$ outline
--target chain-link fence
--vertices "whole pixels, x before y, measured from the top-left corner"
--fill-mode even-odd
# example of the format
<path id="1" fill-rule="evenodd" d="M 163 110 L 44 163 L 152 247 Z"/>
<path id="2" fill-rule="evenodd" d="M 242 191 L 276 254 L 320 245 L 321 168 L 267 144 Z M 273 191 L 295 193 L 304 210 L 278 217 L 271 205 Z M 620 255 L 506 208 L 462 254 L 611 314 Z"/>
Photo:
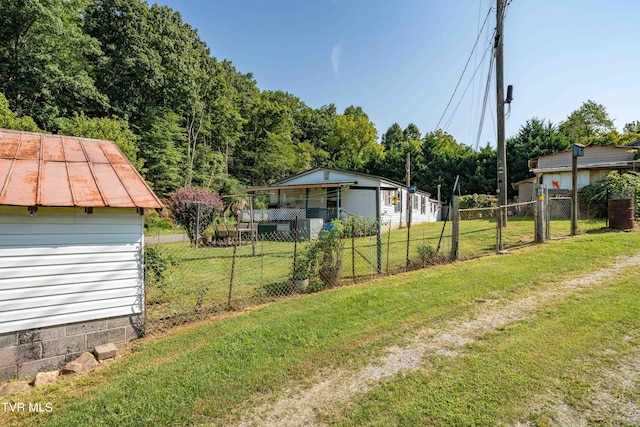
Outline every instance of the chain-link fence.
<path id="1" fill-rule="evenodd" d="M 499 232 L 500 237 L 499 248 L 505 250 L 517 248 L 529 245 L 535 243 L 536 229 L 535 212 L 536 201 L 521 203 L 507 205 L 504 209 L 506 214 L 506 220 L 504 225 Z"/>
<path id="2" fill-rule="evenodd" d="M 228 225 L 218 224 L 213 235 L 203 235 L 197 245 L 190 241 L 148 244 L 145 249 L 146 293 L 146 330 L 151 333 L 205 317 L 213 313 L 260 304 L 273 299 L 294 294 L 311 292 L 368 279 L 375 276 L 391 274 L 447 261 L 451 245 L 451 227 L 440 222 L 423 224 L 397 230 L 391 223 L 383 223 L 378 230 L 377 224 L 356 217 L 338 222 L 328 223 L 320 230 L 315 229 L 302 220 L 279 224 L 279 228 L 268 225 L 251 227 L 246 224 Z"/>
<path id="3" fill-rule="evenodd" d="M 552 197 L 547 198 L 546 209 L 546 218 L 545 216 L 547 238 L 551 239 L 565 237 L 571 235 L 571 224 L 573 212 L 573 198 L 565 196 Z M 578 203 L 577 232 L 581 234 L 596 230 L 606 226 L 606 218 L 598 218 L 592 213 L 588 204 L 584 203 Z"/>
<path id="4" fill-rule="evenodd" d="M 461 259 L 467 259 L 532 244 L 536 241 L 536 201 L 505 206 L 468 209 L 451 209 L 451 215 L 445 221 L 417 224 L 409 227 L 383 220 L 380 224 L 358 217 L 348 216 L 330 223 L 323 218 L 292 218 L 290 213 L 276 213 L 287 220 L 226 224 L 219 223 L 198 233 L 201 224 L 193 227 L 186 240 L 170 243 L 147 243 L 145 254 L 146 290 L 146 325 L 149 333 L 205 317 L 213 313 L 260 304 L 273 299 L 294 294 L 313 292 L 345 284 Z M 572 204 L 571 197 L 554 197 L 545 205 L 547 238 L 570 235 Z M 578 223 L 579 232 L 604 227 L 604 220 L 590 219 L 581 211 Z M 499 227 L 500 212 L 506 217 L 504 226 Z M 336 214 L 327 210 L 328 217 Z M 264 214 L 265 220 L 274 216 Z"/>
<path id="5" fill-rule="evenodd" d="M 459 240 L 458 259 L 469 259 L 496 252 L 497 227 L 499 211 L 497 207 L 487 207 L 483 208 L 459 209 Z"/>
<path id="6" fill-rule="evenodd" d="M 535 202 L 511 204 L 501 208 L 495 207 L 472 208 L 459 210 L 459 236 L 458 259 L 468 259 L 493 253 L 497 251 L 511 249 L 533 244 L 535 240 Z M 501 209 L 506 220 L 502 227 L 499 226 L 499 217 Z"/>

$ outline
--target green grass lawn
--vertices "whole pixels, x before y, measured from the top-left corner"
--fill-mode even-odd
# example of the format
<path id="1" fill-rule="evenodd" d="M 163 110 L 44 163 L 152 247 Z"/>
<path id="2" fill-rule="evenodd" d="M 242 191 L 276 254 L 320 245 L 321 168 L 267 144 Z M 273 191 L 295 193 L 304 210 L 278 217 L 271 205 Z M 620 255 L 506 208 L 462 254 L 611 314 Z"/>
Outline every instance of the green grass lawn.
<path id="1" fill-rule="evenodd" d="M 553 288 L 553 284 L 611 264 L 615 256 L 638 253 L 640 246 L 640 233 L 600 233 L 534 246 L 504 256 L 491 256 L 380 279 L 371 283 L 329 290 L 318 294 L 296 297 L 138 342 L 127 357 L 106 365 L 88 377 L 68 378 L 20 397 L 20 401 L 53 403 L 52 414 L 1 414 L 0 422 L 9 425 L 92 426 L 129 426 L 222 425 L 237 424 L 249 408 L 277 400 L 285 389 L 301 385 L 322 371 L 359 370 L 381 355 L 389 345 L 401 345 L 425 326 L 435 330 L 484 306 L 487 301 L 505 301 L 542 289 Z M 565 402 L 578 408 L 589 406 L 590 385 L 602 383 L 602 371 L 638 349 L 640 342 L 640 273 L 635 269 L 612 278 L 604 285 L 540 309 L 536 315 L 483 337 L 466 348 L 462 357 L 431 357 L 423 363 L 421 369 L 387 380 L 378 388 L 324 414 L 323 422 L 338 425 L 494 425 L 531 421 L 545 426 L 554 415 L 555 402 Z M 625 392 L 638 402 L 637 387 Z"/>

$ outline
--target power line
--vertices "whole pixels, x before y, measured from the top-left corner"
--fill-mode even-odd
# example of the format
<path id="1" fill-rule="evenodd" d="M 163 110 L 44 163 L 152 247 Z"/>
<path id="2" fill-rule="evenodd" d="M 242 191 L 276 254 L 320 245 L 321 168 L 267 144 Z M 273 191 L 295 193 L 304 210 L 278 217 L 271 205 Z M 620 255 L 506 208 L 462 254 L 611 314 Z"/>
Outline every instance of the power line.
<path id="1" fill-rule="evenodd" d="M 487 80 L 486 82 L 481 115 L 479 123 L 479 127 L 475 147 L 475 151 L 478 151 L 479 143 L 481 137 L 486 109 L 489 97 L 494 60 L 495 60 L 495 55 L 492 54 L 488 72 Z"/>
<path id="2" fill-rule="evenodd" d="M 473 47 L 458 81 L 448 103 L 443 112 L 435 128 L 438 129 L 453 99 L 462 80 L 476 48 L 484 29 L 490 15 L 492 8 L 491 10 L 491 6 L 488 11 L 482 26 L 478 34 Z"/>
<path id="3" fill-rule="evenodd" d="M 480 63 L 475 69 L 473 74 L 471 78 L 454 109 L 451 115 L 445 124 L 444 129 L 446 131 L 451 123 L 462 101 L 468 90 L 471 85 L 471 83 L 475 81 L 474 79 L 478 71 L 482 66 L 484 64 L 484 60 L 487 54 L 491 50 L 491 46 L 488 46 L 485 51 L 480 61 Z"/>

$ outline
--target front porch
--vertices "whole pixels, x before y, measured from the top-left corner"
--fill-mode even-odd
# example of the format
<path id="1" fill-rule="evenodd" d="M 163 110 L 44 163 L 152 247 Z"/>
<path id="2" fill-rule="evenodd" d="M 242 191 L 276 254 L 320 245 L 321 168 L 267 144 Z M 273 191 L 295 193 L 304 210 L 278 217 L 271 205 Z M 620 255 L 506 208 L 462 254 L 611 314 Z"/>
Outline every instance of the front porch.
<path id="1" fill-rule="evenodd" d="M 251 188 L 250 191 L 257 192 L 268 192 L 269 196 L 268 209 L 258 210 L 253 210 L 253 222 L 259 222 L 267 221 L 272 222 L 283 222 L 298 219 L 321 218 L 325 223 L 349 215 L 341 209 L 344 187 L 352 183 L 331 183 L 287 185 Z M 240 213 L 240 221 L 251 221 L 251 212 L 243 209 Z"/>

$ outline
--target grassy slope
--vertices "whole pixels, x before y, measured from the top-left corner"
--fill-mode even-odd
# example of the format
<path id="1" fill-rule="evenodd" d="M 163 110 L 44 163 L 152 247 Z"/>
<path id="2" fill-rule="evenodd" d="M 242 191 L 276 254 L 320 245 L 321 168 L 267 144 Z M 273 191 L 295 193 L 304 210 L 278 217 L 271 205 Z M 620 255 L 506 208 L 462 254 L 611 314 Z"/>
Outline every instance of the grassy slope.
<path id="1" fill-rule="evenodd" d="M 496 256 L 393 277 L 370 284 L 334 290 L 322 294 L 283 301 L 226 319 L 176 332 L 160 339 L 149 339 L 138 344 L 131 355 L 85 378 L 64 380 L 47 389 L 24 396 L 23 401 L 53 402 L 54 414 L 4 416 L 6 422 L 67 426 L 76 425 L 180 425 L 203 422 L 224 425 L 239 419 L 247 408 L 284 388 L 300 383 L 320 370 L 338 366 L 354 369 L 365 365 L 386 346 L 400 342 L 413 331 L 426 325 L 432 328 L 478 305 L 484 299 L 507 298 L 514 292 L 568 277 L 609 264 L 615 255 L 636 253 L 640 244 L 640 233 L 612 233 L 586 236 L 527 249 L 505 256 Z M 333 420 L 340 424 L 382 423 L 489 424 L 525 415 L 528 400 L 536 397 L 545 382 L 534 374 L 531 366 L 547 369 L 548 364 L 558 364 L 548 375 L 564 372 L 564 368 L 576 368 L 575 354 L 581 354 L 592 345 L 607 346 L 608 326 L 569 343 L 563 351 L 547 352 L 558 347 L 552 341 L 566 342 L 554 331 L 556 318 L 551 312 L 534 322 L 515 327 L 507 333 L 489 337 L 464 357 L 442 360 L 425 371 L 394 380 L 356 403 L 351 414 L 335 414 Z M 605 296 L 596 295 L 604 313 L 621 307 L 626 311 L 622 321 L 638 326 L 637 306 L 619 304 L 612 306 Z M 573 317 L 589 312 L 578 306 L 573 309 L 557 307 L 569 333 L 575 323 Z M 560 380 L 554 390 L 560 393 L 574 388 Z M 420 393 L 428 403 L 421 405 L 423 398 L 408 400 L 405 395 Z M 629 284 L 621 283 L 617 292 L 631 292 Z M 378 402 L 392 402 L 393 411 Z M 488 410 L 478 409 L 485 406 L 484 399 L 489 399 Z M 616 297 L 616 289 L 612 288 L 610 299 Z M 432 373 L 437 373 L 437 381 L 432 383 Z"/>

